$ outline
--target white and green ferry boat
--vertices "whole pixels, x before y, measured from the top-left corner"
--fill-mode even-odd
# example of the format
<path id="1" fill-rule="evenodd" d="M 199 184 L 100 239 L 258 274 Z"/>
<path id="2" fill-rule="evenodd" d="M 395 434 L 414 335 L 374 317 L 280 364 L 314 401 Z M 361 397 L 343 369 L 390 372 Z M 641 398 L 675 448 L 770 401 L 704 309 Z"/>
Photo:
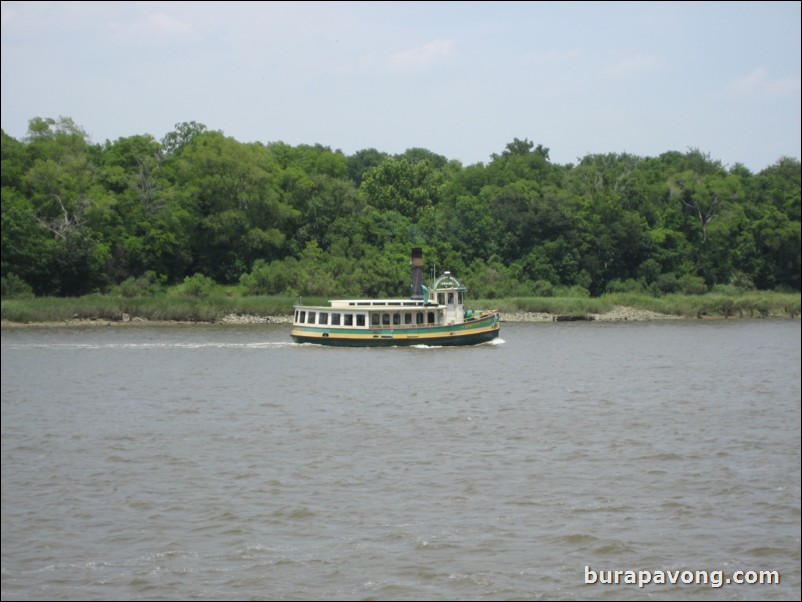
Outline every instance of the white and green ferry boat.
<path id="1" fill-rule="evenodd" d="M 311 306 L 299 304 L 295 306 L 291 337 L 295 342 L 354 347 L 423 345 L 442 346 L 473 345 L 488 342 L 498 337 L 500 330 L 500 319 L 498 310 L 476 311 L 464 308 L 466 287 L 449 272 L 445 272 L 428 287 L 423 284 L 423 262 L 421 248 L 412 251 L 412 296 L 408 299 L 391 299 L 369 300 L 361 299 L 331 300 L 328 306 Z"/>

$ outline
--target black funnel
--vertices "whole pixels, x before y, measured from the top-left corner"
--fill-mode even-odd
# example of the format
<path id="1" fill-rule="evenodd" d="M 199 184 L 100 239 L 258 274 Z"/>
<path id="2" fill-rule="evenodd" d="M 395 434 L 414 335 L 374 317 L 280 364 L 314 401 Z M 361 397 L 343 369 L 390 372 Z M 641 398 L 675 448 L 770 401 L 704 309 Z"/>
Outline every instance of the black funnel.
<path id="1" fill-rule="evenodd" d="M 423 253 L 421 248 L 412 248 L 412 255 L 411 263 L 412 269 L 412 293 L 411 298 L 414 300 L 423 300 Z"/>

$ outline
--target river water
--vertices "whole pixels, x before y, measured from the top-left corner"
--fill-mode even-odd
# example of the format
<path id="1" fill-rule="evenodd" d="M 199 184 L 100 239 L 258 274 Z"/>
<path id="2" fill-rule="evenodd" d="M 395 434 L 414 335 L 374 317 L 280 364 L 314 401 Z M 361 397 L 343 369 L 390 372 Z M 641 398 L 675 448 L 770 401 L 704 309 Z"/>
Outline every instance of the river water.
<path id="1" fill-rule="evenodd" d="M 292 600 L 699 599 L 800 599 L 800 322 L 739 320 L 629 323 L 505 323 L 496 342 L 471 348 L 333 349 L 291 343 L 287 325 L 48 328 L 2 329 L 2 600 L 179 600 L 234 599 Z M 616 571 L 675 572 L 675 584 L 606 583 Z M 777 571 L 780 584 L 725 583 L 739 572 L 754 581 L 760 571 Z"/>

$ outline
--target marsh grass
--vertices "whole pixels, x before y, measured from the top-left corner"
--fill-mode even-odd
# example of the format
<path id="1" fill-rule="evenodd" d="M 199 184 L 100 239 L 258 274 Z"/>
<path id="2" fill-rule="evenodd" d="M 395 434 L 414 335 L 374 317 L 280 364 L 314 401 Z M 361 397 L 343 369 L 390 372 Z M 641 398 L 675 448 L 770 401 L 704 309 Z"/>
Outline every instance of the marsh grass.
<path id="1" fill-rule="evenodd" d="M 290 315 L 299 299 L 285 296 L 243 296 L 231 290 L 218 289 L 205 296 L 186 295 L 169 292 L 147 297 L 126 297 L 111 295 L 93 295 L 77 298 L 42 297 L 2 300 L 2 319 L 17 323 L 62 322 L 76 319 L 87 320 L 120 321 L 135 318 L 156 321 L 215 322 L 229 315 L 279 316 Z M 619 305 L 658 313 L 692 318 L 715 317 L 796 317 L 800 315 L 800 295 L 795 293 L 761 292 L 735 292 L 731 293 L 710 293 L 703 295 L 669 295 L 658 297 L 635 293 L 613 293 L 598 298 L 580 297 L 522 297 L 469 300 L 467 306 L 474 309 L 497 309 L 503 312 L 521 312 L 544 313 L 577 318 L 591 314 L 604 314 Z M 325 305 L 328 299 L 308 297 L 299 301 L 308 305 Z"/>
<path id="2" fill-rule="evenodd" d="M 800 315 L 800 294 L 755 291 L 730 294 L 710 293 L 703 295 L 685 295 L 675 294 L 658 297 L 636 293 L 612 293 L 597 298 L 539 297 L 524 297 L 476 300 L 471 306 L 498 309 L 503 312 L 520 312 L 545 313 L 563 316 L 576 316 L 592 314 L 601 314 L 611 311 L 614 307 L 621 306 L 674 316 L 703 318 L 708 317 L 795 317 Z"/>

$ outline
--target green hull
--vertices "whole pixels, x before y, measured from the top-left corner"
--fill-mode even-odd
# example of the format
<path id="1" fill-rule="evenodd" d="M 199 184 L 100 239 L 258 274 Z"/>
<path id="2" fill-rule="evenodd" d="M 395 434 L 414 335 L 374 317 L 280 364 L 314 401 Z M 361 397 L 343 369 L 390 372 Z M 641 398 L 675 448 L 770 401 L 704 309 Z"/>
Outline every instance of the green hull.
<path id="1" fill-rule="evenodd" d="M 491 341 L 499 336 L 499 319 L 497 314 L 482 319 L 459 325 L 409 329 L 375 329 L 367 330 L 301 327 L 292 329 L 291 336 L 296 343 L 310 343 L 329 346 L 346 347 L 386 347 L 419 345 L 434 346 L 456 346 L 475 345 Z"/>

